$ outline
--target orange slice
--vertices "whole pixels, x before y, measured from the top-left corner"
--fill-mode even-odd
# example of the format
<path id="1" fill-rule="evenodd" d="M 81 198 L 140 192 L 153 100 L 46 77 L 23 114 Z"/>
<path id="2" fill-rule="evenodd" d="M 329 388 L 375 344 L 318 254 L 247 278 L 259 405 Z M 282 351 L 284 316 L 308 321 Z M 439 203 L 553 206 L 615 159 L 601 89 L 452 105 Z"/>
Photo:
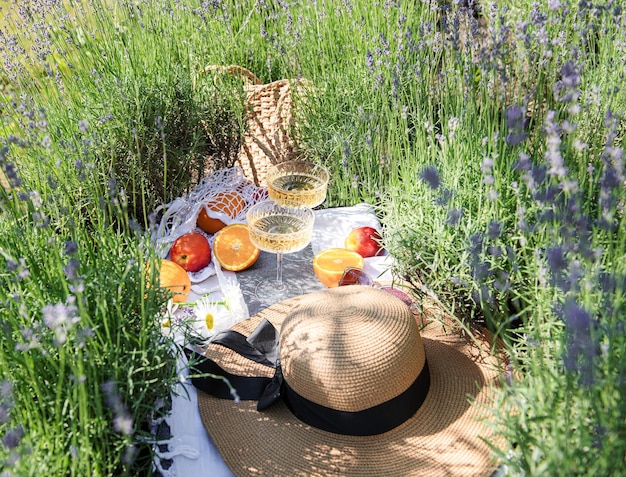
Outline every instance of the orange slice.
<path id="1" fill-rule="evenodd" d="M 242 212 L 246 205 L 245 200 L 242 195 L 234 191 L 217 193 L 205 206 L 211 211 L 224 214 L 233 219 Z M 197 226 L 207 233 L 214 234 L 226 226 L 224 222 L 217 218 L 210 217 L 204 207 L 202 207 L 197 219 Z"/>
<path id="2" fill-rule="evenodd" d="M 356 252 L 347 249 L 339 248 L 329 248 L 319 252 L 313 259 L 313 266 L 315 274 L 321 283 L 330 288 L 337 287 L 345 269 L 351 267 L 362 269 L 364 264 L 364 260 L 362 256 Z"/>
<path id="3" fill-rule="evenodd" d="M 245 224 L 233 224 L 223 228 L 215 234 L 213 250 L 215 258 L 224 269 L 232 271 L 239 271 L 247 269 L 255 263 L 259 256 L 260 251 L 250 240 L 248 226 Z"/>

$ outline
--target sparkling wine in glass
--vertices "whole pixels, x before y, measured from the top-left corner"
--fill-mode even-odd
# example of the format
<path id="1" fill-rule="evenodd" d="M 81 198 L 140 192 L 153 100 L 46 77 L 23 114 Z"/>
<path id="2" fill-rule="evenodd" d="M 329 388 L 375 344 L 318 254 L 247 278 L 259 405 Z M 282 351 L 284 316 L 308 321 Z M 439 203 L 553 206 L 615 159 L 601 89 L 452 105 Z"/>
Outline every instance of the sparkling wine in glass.
<path id="1" fill-rule="evenodd" d="M 260 249 L 277 255 L 277 272 L 275 280 L 263 280 L 256 285 L 255 294 L 260 301 L 271 304 L 296 295 L 302 294 L 302 288 L 296 283 L 283 281 L 283 269 L 282 262 L 283 254 L 296 252 L 305 248 L 310 242 L 312 234 L 314 219 L 314 213 L 309 207 L 290 207 L 281 205 L 271 200 L 267 200 L 254 205 L 247 211 L 246 216 L 251 241 Z"/>
<path id="2" fill-rule="evenodd" d="M 295 160 L 284 162 L 271 166 L 267 173 L 267 186 L 270 199 L 282 205 L 292 207 L 306 207 L 313 208 L 324 202 L 330 177 L 327 168 L 313 162 Z"/>

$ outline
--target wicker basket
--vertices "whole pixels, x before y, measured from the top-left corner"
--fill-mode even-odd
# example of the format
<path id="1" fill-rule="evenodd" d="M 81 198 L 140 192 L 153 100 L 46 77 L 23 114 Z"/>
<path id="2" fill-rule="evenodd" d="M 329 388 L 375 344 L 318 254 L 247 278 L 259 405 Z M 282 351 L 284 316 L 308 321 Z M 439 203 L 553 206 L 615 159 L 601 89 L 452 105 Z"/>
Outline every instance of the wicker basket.
<path id="1" fill-rule="evenodd" d="M 306 80 L 292 80 L 284 79 L 265 84 L 249 70 L 237 65 L 222 66 L 216 65 L 210 65 L 205 68 L 205 73 L 224 73 L 240 77 L 244 82 L 244 87 L 248 109 L 246 128 L 240 149 L 237 156 L 236 165 L 242 167 L 245 175 L 257 185 L 264 185 L 267 169 L 272 164 L 294 159 L 299 156 L 297 145 L 291 133 L 295 122 L 294 111 L 294 104 L 292 94 L 297 87 L 297 94 L 305 94 L 305 89 L 310 83 Z"/>

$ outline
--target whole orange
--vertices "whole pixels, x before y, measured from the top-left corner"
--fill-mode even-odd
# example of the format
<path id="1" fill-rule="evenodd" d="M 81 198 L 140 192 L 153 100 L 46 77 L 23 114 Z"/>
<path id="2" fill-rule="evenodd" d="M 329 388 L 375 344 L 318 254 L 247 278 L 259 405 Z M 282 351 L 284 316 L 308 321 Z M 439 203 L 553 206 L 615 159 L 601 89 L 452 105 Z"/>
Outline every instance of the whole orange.
<path id="1" fill-rule="evenodd" d="M 224 214 L 233 219 L 245 209 L 245 201 L 240 193 L 233 191 L 223 192 L 217 194 L 207 202 L 206 207 L 202 207 L 197 219 L 197 226 L 207 233 L 214 234 L 226 226 L 226 225 L 221 219 L 210 217 L 205 209 L 207 208 L 211 211 Z"/>
<path id="2" fill-rule="evenodd" d="M 190 278 L 185 270 L 178 264 L 166 259 L 161 259 L 160 262 L 158 271 L 159 275 L 159 286 L 168 290 L 172 293 L 172 301 L 178 303 L 187 301 L 191 286 Z M 148 264 L 147 270 L 150 270 L 150 264 Z"/>

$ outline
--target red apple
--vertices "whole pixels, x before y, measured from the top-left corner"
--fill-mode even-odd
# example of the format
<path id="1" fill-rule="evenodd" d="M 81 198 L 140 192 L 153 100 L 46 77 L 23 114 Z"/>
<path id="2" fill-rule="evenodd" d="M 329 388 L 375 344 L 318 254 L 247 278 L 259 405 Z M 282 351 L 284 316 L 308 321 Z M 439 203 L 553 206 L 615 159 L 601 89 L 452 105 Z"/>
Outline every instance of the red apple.
<path id="1" fill-rule="evenodd" d="M 380 255 L 383 253 L 384 249 L 382 245 L 382 238 L 379 232 L 375 228 L 367 226 L 364 226 L 353 229 L 345 239 L 345 248 L 358 253 L 365 258 Z"/>
<path id="2" fill-rule="evenodd" d="M 197 232 L 191 232 L 183 235 L 175 240 L 170 249 L 170 260 L 178 264 L 188 272 L 195 272 L 207 266 L 211 260 L 211 251 L 209 243 L 205 236 Z"/>

